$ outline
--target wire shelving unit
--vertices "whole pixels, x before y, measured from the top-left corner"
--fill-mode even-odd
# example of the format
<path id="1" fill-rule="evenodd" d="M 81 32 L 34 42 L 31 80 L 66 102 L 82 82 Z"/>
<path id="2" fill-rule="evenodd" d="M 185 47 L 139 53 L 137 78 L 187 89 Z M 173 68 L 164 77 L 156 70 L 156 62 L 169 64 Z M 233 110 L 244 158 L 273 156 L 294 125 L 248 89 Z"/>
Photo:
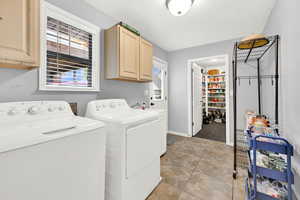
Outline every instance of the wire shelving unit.
<path id="1" fill-rule="evenodd" d="M 240 146 L 244 147 L 246 142 L 246 138 L 242 136 L 244 134 L 243 131 L 239 131 L 237 128 L 237 84 L 240 79 L 247 78 L 257 79 L 258 113 L 260 115 L 262 114 L 262 110 L 261 95 L 262 91 L 261 86 L 261 78 L 271 78 L 275 80 L 275 124 L 278 125 L 278 112 L 279 106 L 278 102 L 279 90 L 279 57 L 278 59 L 279 53 L 279 35 L 275 35 L 267 37 L 269 43 L 264 46 L 256 48 L 254 46 L 256 40 L 253 39 L 252 48 L 248 49 L 238 49 L 240 42 L 236 42 L 234 46 L 233 59 L 232 63 L 233 67 L 232 74 L 233 72 L 233 108 L 234 118 L 233 122 L 234 130 L 234 166 L 233 177 L 236 178 L 237 174 L 237 160 L 238 150 Z M 273 50 L 271 49 L 275 49 L 275 74 L 261 76 L 261 59 L 265 56 L 268 51 Z M 257 76 L 238 76 L 238 65 L 242 63 L 246 63 L 250 61 L 255 61 L 257 65 Z M 243 137 L 245 139 L 239 139 Z"/>

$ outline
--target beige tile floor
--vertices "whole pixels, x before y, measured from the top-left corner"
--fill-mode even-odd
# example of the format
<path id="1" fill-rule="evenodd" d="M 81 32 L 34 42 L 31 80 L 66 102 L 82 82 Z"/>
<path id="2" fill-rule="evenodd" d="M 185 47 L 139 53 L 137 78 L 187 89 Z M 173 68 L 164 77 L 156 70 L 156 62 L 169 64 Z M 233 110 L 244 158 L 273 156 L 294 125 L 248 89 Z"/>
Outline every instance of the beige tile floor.
<path id="1" fill-rule="evenodd" d="M 162 181 L 156 189 L 152 193 L 147 200 L 240 200 L 245 199 L 244 196 L 243 177 L 239 177 L 237 180 L 233 181 L 232 177 L 233 157 L 233 152 L 232 148 L 227 146 L 223 143 L 199 138 L 188 138 L 176 136 L 176 142 L 173 144 L 168 146 L 168 151 L 161 159 L 161 171 Z"/>

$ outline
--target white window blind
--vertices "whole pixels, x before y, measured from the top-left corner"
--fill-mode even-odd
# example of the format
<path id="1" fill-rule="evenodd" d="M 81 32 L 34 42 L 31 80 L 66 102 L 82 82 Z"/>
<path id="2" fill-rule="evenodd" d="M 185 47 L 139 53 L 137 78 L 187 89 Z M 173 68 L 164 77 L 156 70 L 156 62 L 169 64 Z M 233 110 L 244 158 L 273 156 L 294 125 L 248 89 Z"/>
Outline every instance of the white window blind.
<path id="1" fill-rule="evenodd" d="M 48 3 L 44 2 L 43 8 L 44 8 L 42 19 L 41 42 L 41 62 L 43 63 L 40 70 L 40 90 L 75 91 L 99 91 L 100 83 L 100 79 L 99 52 L 100 48 L 99 41 L 100 29 L 86 21 Z"/>
<path id="2" fill-rule="evenodd" d="M 47 20 L 47 85 L 60 85 L 65 86 L 88 87 L 92 87 L 92 34 L 89 33 L 67 24 L 58 20 L 48 17 Z"/>

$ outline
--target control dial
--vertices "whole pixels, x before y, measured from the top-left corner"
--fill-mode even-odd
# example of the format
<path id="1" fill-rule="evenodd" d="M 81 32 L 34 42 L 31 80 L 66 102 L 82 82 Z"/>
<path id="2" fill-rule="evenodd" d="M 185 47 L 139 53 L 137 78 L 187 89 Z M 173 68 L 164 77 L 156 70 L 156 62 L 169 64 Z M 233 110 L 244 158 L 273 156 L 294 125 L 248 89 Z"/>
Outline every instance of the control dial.
<path id="1" fill-rule="evenodd" d="M 115 103 L 111 103 L 110 106 L 110 108 L 115 108 L 116 106 L 116 104 Z"/>
<path id="2" fill-rule="evenodd" d="M 56 109 L 56 107 L 52 106 L 51 105 L 48 109 L 49 112 L 54 112 Z"/>
<path id="3" fill-rule="evenodd" d="M 8 115 L 13 115 L 11 116 L 16 115 L 20 112 L 17 108 L 12 108 L 12 109 L 8 111 Z"/>
<path id="4" fill-rule="evenodd" d="M 38 114 L 40 110 L 40 108 L 36 106 L 33 106 L 28 109 L 28 113 L 32 115 Z"/>
<path id="5" fill-rule="evenodd" d="M 64 111 L 66 109 L 64 108 L 66 107 L 62 106 L 58 108 L 59 110 L 60 111 Z"/>

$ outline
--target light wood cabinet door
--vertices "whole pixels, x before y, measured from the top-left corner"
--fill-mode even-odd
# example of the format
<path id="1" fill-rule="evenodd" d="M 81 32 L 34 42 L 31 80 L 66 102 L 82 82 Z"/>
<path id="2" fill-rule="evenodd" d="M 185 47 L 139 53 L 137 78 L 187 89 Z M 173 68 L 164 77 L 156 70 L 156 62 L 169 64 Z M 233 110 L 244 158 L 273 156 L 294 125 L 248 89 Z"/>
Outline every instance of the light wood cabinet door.
<path id="1" fill-rule="evenodd" d="M 39 66 L 39 21 L 40 17 L 39 15 L 40 5 L 39 0 L 1 0 L 0 3 L 0 67 L 26 68 L 30 68 L 34 67 Z"/>
<path id="2" fill-rule="evenodd" d="M 153 47 L 151 43 L 141 38 L 140 41 L 140 76 L 139 76 L 141 81 L 150 81 L 152 80 L 152 76 L 153 58 Z"/>
<path id="3" fill-rule="evenodd" d="M 140 63 L 139 57 L 139 53 L 140 37 L 122 27 L 119 27 L 119 35 L 120 39 L 119 48 L 120 53 L 119 64 L 119 74 L 121 78 L 126 78 L 135 80 L 138 79 L 139 69 L 139 61 Z"/>

